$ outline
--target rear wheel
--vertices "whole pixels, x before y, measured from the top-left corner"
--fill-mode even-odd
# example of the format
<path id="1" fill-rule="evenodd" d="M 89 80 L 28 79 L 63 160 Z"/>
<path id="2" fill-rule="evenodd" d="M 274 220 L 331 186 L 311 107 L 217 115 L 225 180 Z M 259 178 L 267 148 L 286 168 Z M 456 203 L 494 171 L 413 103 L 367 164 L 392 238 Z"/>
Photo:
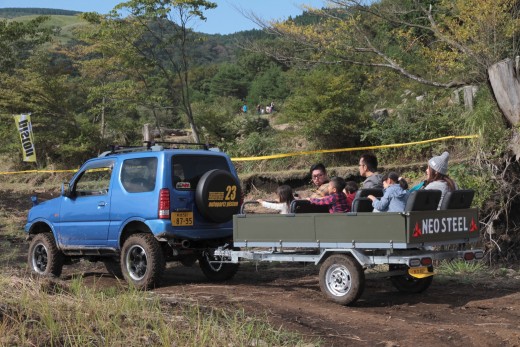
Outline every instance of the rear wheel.
<path id="1" fill-rule="evenodd" d="M 342 305 L 349 305 L 355 302 L 362 294 L 364 290 L 365 280 L 364 272 L 359 263 L 350 256 L 343 254 L 329 256 L 320 267 L 319 276 L 320 288 L 327 298 Z"/>
<path id="2" fill-rule="evenodd" d="M 28 259 L 28 263 L 32 271 L 33 271 L 42 276 L 53 276 L 60 277 L 62 270 L 64 261 L 64 257 L 61 251 L 57 247 L 53 234 L 49 233 L 40 233 L 33 238 L 29 248 Z"/>
<path id="3" fill-rule="evenodd" d="M 431 284 L 433 280 L 433 276 L 422 278 L 416 278 L 408 274 L 396 276 L 389 277 L 394 287 L 400 292 L 413 294 L 414 293 L 420 293 L 428 289 Z M 398 265 L 390 265 L 390 270 L 408 270 L 408 266 Z"/>
<path id="4" fill-rule="evenodd" d="M 199 258 L 199 265 L 202 271 L 207 278 L 211 281 L 216 282 L 220 282 L 228 280 L 232 278 L 237 272 L 239 267 L 239 263 L 226 263 L 220 262 L 221 259 L 212 255 L 208 252 L 204 251 Z"/>
<path id="5" fill-rule="evenodd" d="M 165 268 L 165 262 L 161 247 L 154 237 L 150 234 L 141 233 L 130 236 L 124 243 L 121 254 L 121 266 L 124 278 L 128 282 L 134 285 L 136 288 L 145 290 L 156 287 L 159 283 Z"/>

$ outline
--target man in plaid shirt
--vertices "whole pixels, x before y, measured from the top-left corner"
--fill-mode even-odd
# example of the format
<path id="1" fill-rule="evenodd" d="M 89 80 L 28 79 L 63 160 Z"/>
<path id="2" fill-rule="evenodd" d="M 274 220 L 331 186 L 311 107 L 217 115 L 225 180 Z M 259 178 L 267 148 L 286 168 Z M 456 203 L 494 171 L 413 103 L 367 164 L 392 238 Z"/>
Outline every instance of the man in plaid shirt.
<path id="1" fill-rule="evenodd" d="M 343 191 L 346 185 L 345 179 L 338 177 L 333 177 L 328 184 L 328 195 L 322 198 L 309 198 L 310 204 L 321 205 L 329 205 L 329 213 L 334 213 L 349 212 L 350 210 L 347 201 L 347 197 Z"/>

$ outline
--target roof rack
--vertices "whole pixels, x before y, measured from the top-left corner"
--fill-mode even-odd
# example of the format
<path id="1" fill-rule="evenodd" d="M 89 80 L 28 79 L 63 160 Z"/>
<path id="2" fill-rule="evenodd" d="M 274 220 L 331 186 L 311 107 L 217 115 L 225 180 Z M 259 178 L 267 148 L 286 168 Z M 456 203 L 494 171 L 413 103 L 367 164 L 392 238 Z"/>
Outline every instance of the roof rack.
<path id="1" fill-rule="evenodd" d="M 197 146 L 201 147 L 205 150 L 215 150 L 215 149 L 219 151 L 218 147 L 214 144 L 206 143 L 193 143 L 177 142 L 159 141 L 155 141 L 151 143 L 153 144 L 170 145 L 169 149 L 170 148 L 174 149 L 179 148 L 174 146 Z"/>
<path id="2" fill-rule="evenodd" d="M 147 151 L 159 151 L 164 149 L 163 146 L 157 144 L 163 144 L 170 145 L 169 148 L 174 149 L 178 149 L 178 147 L 173 147 L 178 145 L 187 146 L 198 146 L 203 147 L 204 150 L 216 151 L 220 151 L 217 146 L 213 144 L 203 143 L 194 143 L 174 142 L 158 141 L 160 142 L 150 141 L 145 141 L 146 146 L 127 146 L 113 145 L 109 145 L 110 150 L 104 152 L 99 155 L 99 157 L 103 157 L 114 154 L 119 154 L 132 152 Z"/>

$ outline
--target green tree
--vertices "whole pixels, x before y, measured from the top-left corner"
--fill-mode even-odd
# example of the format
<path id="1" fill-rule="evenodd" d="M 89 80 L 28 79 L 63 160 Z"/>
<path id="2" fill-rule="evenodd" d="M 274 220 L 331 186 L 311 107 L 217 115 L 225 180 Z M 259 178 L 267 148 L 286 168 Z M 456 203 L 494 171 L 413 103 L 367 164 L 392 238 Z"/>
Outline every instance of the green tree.
<path id="1" fill-rule="evenodd" d="M 53 32 L 53 28 L 41 26 L 50 18 L 45 16 L 41 16 L 26 22 L 0 20 L 0 53 L 0 70 L 4 72 L 9 71 L 15 68 L 23 65 L 24 60 L 28 58 L 33 50 L 42 44 L 50 41 Z"/>
<path id="2" fill-rule="evenodd" d="M 360 128 L 367 124 L 360 110 L 362 103 L 360 91 L 363 86 L 356 83 L 347 74 L 325 69 L 316 69 L 305 76 L 294 92 L 286 101 L 284 105 L 284 112 L 290 120 L 300 125 L 306 137 L 320 148 L 335 148 L 353 145 L 358 137 Z"/>
<path id="3" fill-rule="evenodd" d="M 205 20 L 204 11 L 215 8 L 216 4 L 210 1 L 198 0 L 173 0 L 169 1 L 149 0 L 131 0 L 117 5 L 104 23 L 111 32 L 112 37 L 117 37 L 123 42 L 134 48 L 134 53 L 140 57 L 144 64 L 155 69 L 166 80 L 165 87 L 168 92 L 172 107 L 180 107 L 186 116 L 191 128 L 195 142 L 199 142 L 199 131 L 196 125 L 191 104 L 191 94 L 189 73 L 190 69 L 189 47 L 197 43 L 198 38 L 189 28 L 189 24 L 194 20 Z M 127 17 L 123 18 L 127 11 L 131 14 Z"/>
<path id="4" fill-rule="evenodd" d="M 223 97 L 231 97 L 239 99 L 243 99 L 247 96 L 248 88 L 248 82 L 242 69 L 234 64 L 226 63 L 220 65 L 218 71 L 211 80 L 210 85 L 210 91 L 212 95 Z"/>

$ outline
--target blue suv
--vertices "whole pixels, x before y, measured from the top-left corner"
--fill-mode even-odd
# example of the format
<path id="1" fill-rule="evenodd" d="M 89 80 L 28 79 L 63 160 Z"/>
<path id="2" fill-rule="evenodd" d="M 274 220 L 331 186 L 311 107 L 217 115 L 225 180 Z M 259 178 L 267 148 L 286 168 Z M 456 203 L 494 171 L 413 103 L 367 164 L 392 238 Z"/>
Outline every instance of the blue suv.
<path id="1" fill-rule="evenodd" d="M 104 153 L 98 157 L 85 162 L 69 182 L 62 185 L 62 196 L 40 203 L 34 197 L 25 230 L 31 240 L 28 257 L 28 262 L 31 270 L 41 275 L 60 276 L 64 264 L 71 264 L 83 257 L 91 261 L 102 261 L 109 272 L 116 276 L 121 276 L 141 290 L 158 286 L 167 261 L 180 261 L 186 265 L 191 265 L 198 261 L 203 272 L 210 280 L 219 281 L 231 278 L 237 272 L 237 264 L 222 263 L 212 255 L 215 248 L 225 246 L 232 247 L 232 216 L 239 212 L 241 201 L 241 188 L 236 171 L 227 155 L 204 145 L 204 149 L 165 149 L 161 146 L 155 145 L 141 148 L 123 148 Z"/>

